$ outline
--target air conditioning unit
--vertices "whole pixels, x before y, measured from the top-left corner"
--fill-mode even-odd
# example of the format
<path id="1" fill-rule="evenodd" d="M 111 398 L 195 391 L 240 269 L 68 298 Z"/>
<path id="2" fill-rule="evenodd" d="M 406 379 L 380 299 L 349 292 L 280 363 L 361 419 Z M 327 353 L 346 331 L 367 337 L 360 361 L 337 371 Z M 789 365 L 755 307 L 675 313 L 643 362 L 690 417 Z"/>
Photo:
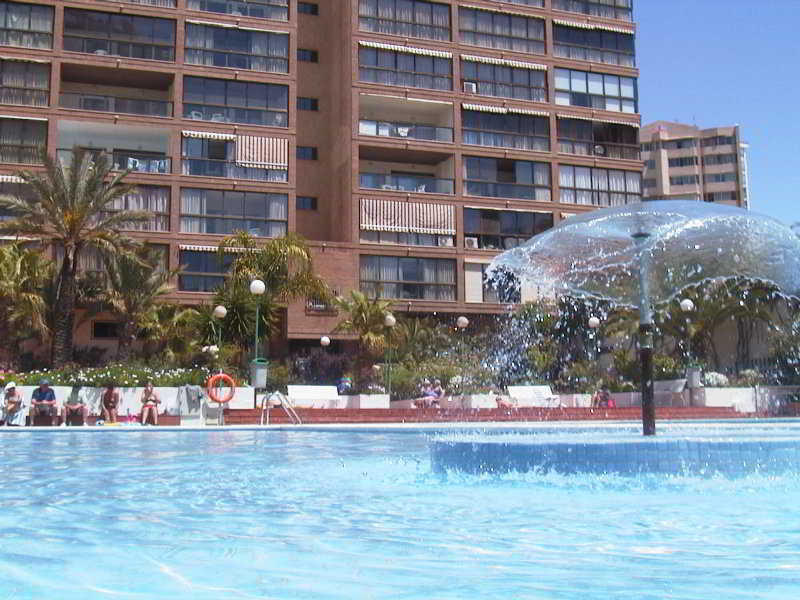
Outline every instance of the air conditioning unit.
<path id="1" fill-rule="evenodd" d="M 465 81 L 463 83 L 463 89 L 464 93 L 476 94 L 477 92 L 477 83 L 473 82 Z"/>
<path id="2" fill-rule="evenodd" d="M 593 149 L 594 155 L 601 156 L 605 156 L 606 154 L 606 147 L 602 145 L 595 145 Z"/>
<path id="3" fill-rule="evenodd" d="M 443 247 L 452 247 L 453 245 L 453 238 L 449 236 L 438 236 L 438 246 Z"/>
<path id="4" fill-rule="evenodd" d="M 465 248 L 474 249 L 478 249 L 478 238 L 476 237 L 466 237 L 465 236 L 464 241 Z"/>
<path id="5" fill-rule="evenodd" d="M 409 135 L 411 128 L 407 126 L 398 126 L 396 129 L 397 133 L 399 137 L 406 137 Z"/>

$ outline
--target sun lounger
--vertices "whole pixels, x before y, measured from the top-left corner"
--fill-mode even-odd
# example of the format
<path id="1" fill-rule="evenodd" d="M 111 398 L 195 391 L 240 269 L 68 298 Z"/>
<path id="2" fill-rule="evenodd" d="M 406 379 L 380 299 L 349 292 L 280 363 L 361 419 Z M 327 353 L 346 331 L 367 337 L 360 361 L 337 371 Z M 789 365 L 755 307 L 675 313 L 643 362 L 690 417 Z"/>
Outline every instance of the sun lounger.
<path id="1" fill-rule="evenodd" d="M 546 385 L 527 385 L 525 386 L 508 386 L 508 392 L 510 397 L 517 407 L 561 407 L 560 397 L 552 393 L 550 386 Z"/>

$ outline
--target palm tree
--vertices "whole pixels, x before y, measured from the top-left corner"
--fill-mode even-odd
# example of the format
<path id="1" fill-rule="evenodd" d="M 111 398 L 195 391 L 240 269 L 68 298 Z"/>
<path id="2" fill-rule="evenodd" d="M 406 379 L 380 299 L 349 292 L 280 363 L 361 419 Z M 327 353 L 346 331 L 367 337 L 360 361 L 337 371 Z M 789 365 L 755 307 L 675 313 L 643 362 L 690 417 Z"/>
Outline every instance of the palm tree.
<path id="1" fill-rule="evenodd" d="M 35 336 L 44 337 L 50 332 L 46 322 L 46 306 L 43 294 L 43 288 L 52 265 L 40 251 L 26 248 L 21 243 L 16 243 L 0 247 L 0 323 L 0 339 L 6 340 L 12 366 L 18 368 L 19 350 L 20 344 L 24 339 Z"/>
<path id="2" fill-rule="evenodd" d="M 147 341 L 146 352 L 148 357 L 158 355 L 165 364 L 175 364 L 180 358 L 185 357 L 204 344 L 202 337 L 197 335 L 197 320 L 201 312 L 194 308 L 172 303 L 161 303 L 147 314 L 140 331 L 141 337 Z"/>
<path id="3" fill-rule="evenodd" d="M 59 160 L 43 155 L 44 172 L 38 173 L 23 171 L 18 174 L 33 193 L 22 197 L 0 196 L 0 207 L 9 210 L 16 218 L 0 222 L 0 233 L 35 237 L 50 241 L 64 253 L 58 272 L 54 321 L 52 335 L 51 357 L 53 366 L 57 368 L 71 360 L 77 275 L 79 260 L 85 251 L 93 248 L 106 253 L 116 253 L 131 247 L 132 242 L 118 231 L 133 222 L 146 220 L 149 214 L 122 210 L 116 211 L 114 205 L 116 200 L 133 191 L 135 187 L 122 182 L 128 171 L 112 174 L 109 160 L 103 156 L 93 157 L 84 150 L 76 148 L 72 153 L 71 164 L 66 168 Z"/>
<path id="4" fill-rule="evenodd" d="M 335 306 L 347 316 L 337 324 L 333 331 L 354 334 L 358 336 L 359 350 L 356 361 L 357 367 L 357 377 L 362 377 L 365 366 L 371 358 L 383 352 L 387 346 L 389 330 L 393 332 L 395 328 L 387 328 L 383 322 L 391 306 L 391 301 L 377 298 L 370 299 L 363 293 L 357 290 L 352 290 L 349 298 L 339 297 L 334 300 Z"/>
<path id="5" fill-rule="evenodd" d="M 117 360 L 126 362 L 130 357 L 133 343 L 141 329 L 153 321 L 156 312 L 166 296 L 174 289 L 169 282 L 178 274 L 179 270 L 162 270 L 158 268 L 158 255 L 150 248 L 140 247 L 135 254 L 121 253 L 110 255 L 103 255 L 105 287 L 99 295 L 99 303 L 91 312 L 105 311 L 110 313 L 116 318 L 118 339 Z"/>

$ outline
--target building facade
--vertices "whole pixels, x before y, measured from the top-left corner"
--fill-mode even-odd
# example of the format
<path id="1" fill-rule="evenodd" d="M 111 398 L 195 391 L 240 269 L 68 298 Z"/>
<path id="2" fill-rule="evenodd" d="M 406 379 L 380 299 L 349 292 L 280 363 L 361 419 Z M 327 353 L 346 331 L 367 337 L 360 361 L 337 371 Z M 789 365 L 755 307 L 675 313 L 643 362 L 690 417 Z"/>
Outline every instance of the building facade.
<path id="1" fill-rule="evenodd" d="M 39 148 L 66 158 L 76 145 L 107 155 L 139 188 L 123 205 L 152 212 L 152 220 L 131 234 L 162 250 L 166 265 L 184 268 L 176 283 L 175 301 L 195 303 L 207 300 L 225 275 L 213 252 L 224 235 L 240 229 L 265 239 L 296 231 L 311 241 L 317 270 L 339 294 L 353 289 L 395 300 L 395 311 L 428 314 L 496 313 L 521 298 L 484 286 L 483 272 L 492 257 L 578 212 L 642 200 L 637 79 L 631 0 L 178 0 L 15 2 L 0 3 L 0 104 L 0 177 L 4 191 L 15 191 L 19 168 L 37 169 Z M 319 340 L 339 319 L 324 303 L 312 301 L 288 306 L 285 328 L 288 340 Z M 92 324 L 87 343 L 97 343 L 104 333 L 102 324 Z"/>
<path id="2" fill-rule="evenodd" d="M 749 208 L 747 146 L 742 140 L 739 127 L 735 125 L 704 129 L 685 124 L 661 121 L 642 126 L 641 133 L 642 158 L 644 162 L 643 195 L 644 199 L 653 198 L 686 199 L 714 202 Z"/>

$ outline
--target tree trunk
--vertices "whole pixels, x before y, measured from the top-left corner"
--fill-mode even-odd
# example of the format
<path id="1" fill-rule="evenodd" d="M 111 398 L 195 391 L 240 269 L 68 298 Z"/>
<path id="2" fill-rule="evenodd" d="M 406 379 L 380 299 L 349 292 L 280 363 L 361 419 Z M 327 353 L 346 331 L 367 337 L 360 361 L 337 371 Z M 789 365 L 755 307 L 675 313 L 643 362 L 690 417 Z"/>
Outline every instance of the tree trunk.
<path id="1" fill-rule="evenodd" d="M 65 249 L 64 258 L 59 276 L 59 287 L 56 297 L 54 312 L 53 334 L 51 350 L 51 356 L 52 368 L 59 369 L 72 360 L 73 342 L 74 315 L 76 292 L 76 262 L 74 256 L 70 256 L 69 252 Z"/>
<path id="2" fill-rule="evenodd" d="M 127 361 L 131 356 L 133 348 L 132 344 L 136 337 L 136 326 L 132 321 L 127 320 L 117 324 L 120 328 L 118 340 L 118 348 L 117 361 L 122 362 Z"/>

